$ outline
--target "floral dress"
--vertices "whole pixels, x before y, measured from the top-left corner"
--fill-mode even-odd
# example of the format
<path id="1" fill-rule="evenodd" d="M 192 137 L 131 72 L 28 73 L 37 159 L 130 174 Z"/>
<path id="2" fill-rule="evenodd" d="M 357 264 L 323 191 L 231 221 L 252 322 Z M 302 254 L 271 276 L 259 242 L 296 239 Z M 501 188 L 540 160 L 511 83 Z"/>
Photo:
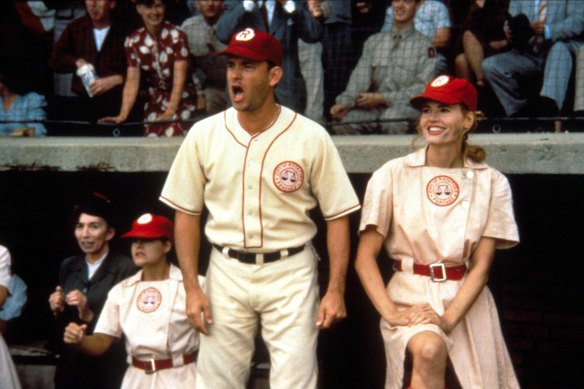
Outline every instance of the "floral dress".
<path id="1" fill-rule="evenodd" d="M 154 37 L 143 27 L 134 32 L 126 39 L 125 47 L 128 66 L 139 68 L 142 76 L 146 81 L 148 98 L 144 110 L 144 119 L 149 122 L 154 121 L 165 112 L 169 103 L 173 86 L 174 72 L 174 65 L 176 61 L 189 61 L 188 41 L 185 33 L 173 24 L 165 21 L 159 36 Z M 189 119 L 196 109 L 196 91 L 189 73 L 179 106 L 173 119 L 185 120 Z M 187 124 L 180 122 L 175 123 L 153 124 L 145 125 L 145 136 L 177 136 L 183 134 Z"/>

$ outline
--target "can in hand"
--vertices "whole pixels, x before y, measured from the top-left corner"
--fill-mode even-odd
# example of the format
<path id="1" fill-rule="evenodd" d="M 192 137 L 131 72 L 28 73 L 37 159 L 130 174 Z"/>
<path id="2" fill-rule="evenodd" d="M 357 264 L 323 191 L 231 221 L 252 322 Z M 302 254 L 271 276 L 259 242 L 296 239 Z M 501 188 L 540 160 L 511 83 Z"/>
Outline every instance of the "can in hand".
<path id="1" fill-rule="evenodd" d="M 85 89 L 90 97 L 93 97 L 93 95 L 90 91 L 90 84 L 98 79 L 94 66 L 91 64 L 86 64 L 78 68 L 76 73 L 80 78 L 83 84 Z"/>

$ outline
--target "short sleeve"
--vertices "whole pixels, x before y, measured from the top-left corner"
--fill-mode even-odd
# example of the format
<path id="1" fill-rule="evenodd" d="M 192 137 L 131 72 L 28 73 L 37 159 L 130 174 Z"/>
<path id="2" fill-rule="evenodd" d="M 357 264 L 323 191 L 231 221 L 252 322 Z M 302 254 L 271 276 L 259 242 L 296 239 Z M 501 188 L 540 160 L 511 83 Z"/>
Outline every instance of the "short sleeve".
<path id="1" fill-rule="evenodd" d="M 185 32 L 177 28 L 177 29 L 172 30 L 177 32 L 177 36 L 174 53 L 176 61 L 185 60 L 189 60 L 189 51 L 188 40 L 187 36 Z"/>
<path id="2" fill-rule="evenodd" d="M 0 246 L 0 286 L 4 286 L 7 290 L 9 287 L 11 277 L 10 275 L 11 257 L 9 252 L 7 248 Z"/>
<path id="3" fill-rule="evenodd" d="M 363 231 L 369 226 L 375 226 L 377 232 L 386 238 L 388 237 L 393 210 L 392 182 L 391 171 L 386 164 L 374 173 L 368 183 L 363 203 L 359 232 Z"/>
<path id="4" fill-rule="evenodd" d="M 514 247 L 519 241 L 518 229 L 514 215 L 511 189 L 507 178 L 499 172 L 494 178 L 493 192 L 491 196 L 491 205 L 489 209 L 489 213 L 486 225 L 482 236 L 489 237 L 497 239 L 497 243 L 496 247 L 500 249 Z"/>
<path id="5" fill-rule="evenodd" d="M 316 153 L 311 178 L 311 183 L 313 192 L 319 203 L 324 219 L 328 221 L 336 219 L 358 210 L 360 207 L 359 200 L 350 181 L 337 149 L 328 134 L 322 134 L 321 143 Z"/>
<path id="6" fill-rule="evenodd" d="M 176 210 L 193 215 L 198 215 L 202 212 L 204 204 L 204 188 L 205 178 L 202 166 L 200 165 L 198 151 L 197 153 L 195 135 L 197 131 L 196 126 L 189 131 L 178 152 L 172 165 L 161 193 L 160 200 Z"/>
<path id="7" fill-rule="evenodd" d="M 120 282 L 109 291 L 108 296 L 94 330 L 94 333 L 100 333 L 119 338 L 122 336 L 122 330 L 120 320 L 120 303 L 122 295 L 122 285 Z"/>
<path id="8" fill-rule="evenodd" d="M 139 36 L 133 34 L 126 38 L 124 45 L 127 63 L 129 67 L 139 67 L 140 63 L 138 54 L 137 49 L 137 44 L 139 40 Z"/>

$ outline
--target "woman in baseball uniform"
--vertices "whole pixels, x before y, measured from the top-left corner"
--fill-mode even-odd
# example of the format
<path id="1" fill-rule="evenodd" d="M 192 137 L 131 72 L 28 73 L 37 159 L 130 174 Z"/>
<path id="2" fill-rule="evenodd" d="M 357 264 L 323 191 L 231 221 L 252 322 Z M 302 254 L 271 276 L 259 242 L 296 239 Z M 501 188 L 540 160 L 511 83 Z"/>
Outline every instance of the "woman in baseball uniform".
<path id="1" fill-rule="evenodd" d="M 511 190 L 506 177 L 483 162 L 486 154 L 482 148 L 467 144 L 468 133 L 477 126 L 477 91 L 467 80 L 441 76 L 428 84 L 423 94 L 410 100 L 421 112 L 418 130 L 427 143 L 425 147 L 406 156 L 389 161 L 373 174 L 367 186 L 360 226 L 360 239 L 355 266 L 366 292 L 381 316 L 380 324 L 387 359 L 386 388 L 402 388 L 404 379 L 404 361 L 408 355 L 412 362 L 410 388 L 444 388 L 446 368 L 449 358 L 459 384 L 464 388 L 515 388 L 519 387 L 502 334 L 494 300 L 486 284 L 496 248 L 513 247 L 519 240 L 512 204 Z M 383 245 L 393 262 L 394 274 L 385 288 L 376 259 Z"/>
<path id="2" fill-rule="evenodd" d="M 162 388 L 185 387 L 194 388 L 196 371 L 195 360 L 199 342 L 198 334 L 190 328 L 185 311 L 185 294 L 182 275 L 179 269 L 168 261 L 167 256 L 172 247 L 173 235 L 173 223 L 165 217 L 148 213 L 143 215 L 134 222 L 131 230 L 121 237 L 132 239 L 132 256 L 136 265 L 142 268 L 137 274 L 126 279 L 115 286 L 109 293 L 93 335 L 85 336 L 86 326 L 70 323 L 65 330 L 64 341 L 70 344 L 76 344 L 85 353 L 91 355 L 99 355 L 105 352 L 113 342 L 125 336 L 129 367 L 126 371 L 121 388 Z"/>

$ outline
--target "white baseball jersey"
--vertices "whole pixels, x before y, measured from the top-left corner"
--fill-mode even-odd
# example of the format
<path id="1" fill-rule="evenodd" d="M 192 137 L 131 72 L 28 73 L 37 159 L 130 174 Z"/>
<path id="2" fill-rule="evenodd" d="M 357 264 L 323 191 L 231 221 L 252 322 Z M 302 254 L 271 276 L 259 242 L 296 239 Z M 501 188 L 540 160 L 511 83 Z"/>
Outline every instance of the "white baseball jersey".
<path id="1" fill-rule="evenodd" d="M 312 239 L 316 233 L 316 226 L 309 216 L 309 211 L 319 205 L 325 220 L 333 220 L 360 209 L 359 202 L 346 173 L 337 150 L 326 130 L 316 123 L 282 106 L 279 116 L 271 127 L 260 133 L 251 135 L 242 128 L 237 119 L 237 111 L 232 108 L 195 124 L 189 132 L 178 153 L 170 171 L 160 199 L 171 207 L 188 214 L 199 215 L 206 205 L 210 213 L 205 229 L 208 239 L 213 243 L 236 249 L 257 252 L 268 252 L 303 245 Z"/>
<path id="2" fill-rule="evenodd" d="M 172 358 L 175 365 L 182 365 L 182 355 L 194 352 L 199 346 L 199 336 L 189 325 L 185 310 L 186 300 L 181 271 L 176 266 L 171 265 L 168 279 L 160 281 L 141 281 L 142 271 L 122 281 L 111 289 L 94 331 L 119 338 L 125 336 L 129 367 L 124 377 L 122 388 L 169 387 L 179 387 L 186 384 L 194 387 L 197 366 L 193 363 L 159 371 L 154 374 L 147 374 L 142 370 L 131 366 L 132 356 L 142 360 Z"/>

